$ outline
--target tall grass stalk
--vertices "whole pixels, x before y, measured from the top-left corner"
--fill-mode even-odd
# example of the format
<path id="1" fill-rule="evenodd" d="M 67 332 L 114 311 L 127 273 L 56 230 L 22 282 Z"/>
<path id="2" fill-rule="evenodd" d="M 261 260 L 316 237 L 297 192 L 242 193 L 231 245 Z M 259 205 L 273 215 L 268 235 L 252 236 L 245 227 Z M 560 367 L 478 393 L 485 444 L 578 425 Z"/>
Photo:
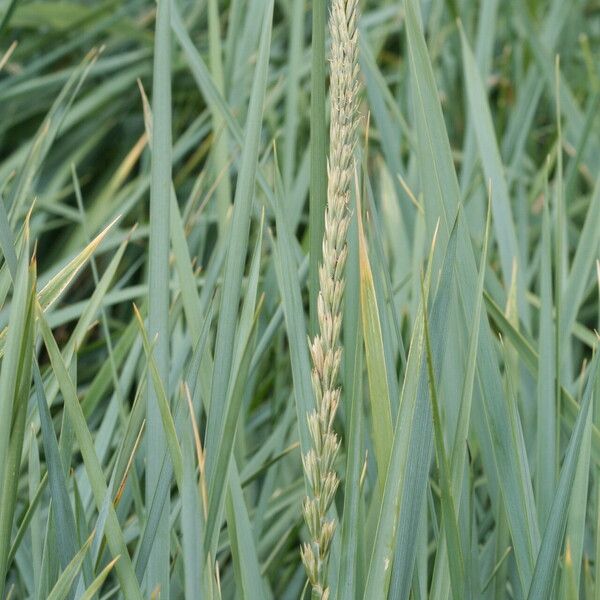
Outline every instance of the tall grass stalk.
<path id="1" fill-rule="evenodd" d="M 168 387 L 170 369 L 169 334 L 169 235 L 172 151 L 171 146 L 171 53 L 170 0 L 159 0 L 157 7 L 153 81 L 153 138 L 151 168 L 148 297 L 148 327 L 150 336 L 156 339 L 154 351 L 159 376 L 164 386 Z M 160 483 L 163 457 L 166 449 L 166 439 L 159 408 L 157 391 L 149 373 L 147 383 L 146 499 L 150 503 Z M 154 544 L 149 558 L 148 585 L 150 590 L 157 590 L 161 599 L 169 599 L 170 530 L 169 523 L 170 505 L 168 496 L 164 504 Z"/>
<path id="2" fill-rule="evenodd" d="M 344 271 L 347 255 L 346 237 L 349 224 L 349 202 L 354 150 L 356 141 L 358 89 L 358 0 L 337 0 L 332 4 L 329 25 L 331 40 L 331 75 L 330 94 L 331 102 L 330 151 L 328 165 L 327 205 L 325 213 L 325 229 L 322 242 L 323 261 L 319 269 L 319 294 L 317 300 L 317 318 L 319 331 L 313 338 L 310 348 L 313 366 L 312 381 L 315 398 L 315 409 L 308 417 L 309 429 L 313 447 L 303 458 L 304 469 L 309 488 L 309 495 L 304 501 L 303 512 L 311 540 L 302 547 L 302 557 L 313 592 L 312 597 L 326 600 L 330 594 L 327 582 L 327 566 L 331 541 L 334 534 L 335 521 L 327 514 L 339 482 L 335 467 L 340 441 L 332 428 L 342 392 L 337 382 L 340 367 L 342 349 L 339 342 L 344 288 Z"/>

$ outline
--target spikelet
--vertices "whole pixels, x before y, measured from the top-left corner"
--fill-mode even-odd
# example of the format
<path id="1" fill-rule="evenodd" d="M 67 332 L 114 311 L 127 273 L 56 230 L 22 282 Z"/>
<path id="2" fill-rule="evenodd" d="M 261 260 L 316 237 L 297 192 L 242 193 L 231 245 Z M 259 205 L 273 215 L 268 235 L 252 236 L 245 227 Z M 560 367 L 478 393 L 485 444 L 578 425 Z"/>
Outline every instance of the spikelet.
<path id="1" fill-rule="evenodd" d="M 327 600 L 330 591 L 327 585 L 327 566 L 330 548 L 336 523 L 326 515 L 333 500 L 339 481 L 334 465 L 339 448 L 339 439 L 332 428 L 341 393 L 337 380 L 340 367 L 342 350 L 339 341 L 342 318 L 341 308 L 344 290 L 344 270 L 347 254 L 346 238 L 349 222 L 348 206 L 353 166 L 353 155 L 356 137 L 359 82 L 358 49 L 358 0 L 333 0 L 329 20 L 331 40 L 330 90 L 331 112 L 327 199 L 324 234 L 322 247 L 323 261 L 319 270 L 320 291 L 317 302 L 319 332 L 309 344 L 313 367 L 312 382 L 315 398 L 315 410 L 307 416 L 312 448 L 302 459 L 309 492 L 303 504 L 303 514 L 311 540 L 301 548 L 301 555 L 312 590 L 312 600 Z"/>

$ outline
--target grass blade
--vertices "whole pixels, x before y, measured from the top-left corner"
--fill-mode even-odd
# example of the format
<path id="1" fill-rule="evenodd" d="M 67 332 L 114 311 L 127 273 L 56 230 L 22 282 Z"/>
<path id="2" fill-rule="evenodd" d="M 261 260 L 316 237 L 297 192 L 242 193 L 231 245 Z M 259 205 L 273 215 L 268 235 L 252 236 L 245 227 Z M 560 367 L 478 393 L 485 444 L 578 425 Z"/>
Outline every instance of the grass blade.
<path id="1" fill-rule="evenodd" d="M 544 526 L 548 517 L 557 479 L 557 467 L 558 461 L 556 445 L 556 404 L 554 380 L 554 361 L 555 357 L 554 344 L 555 335 L 552 320 L 552 309 L 553 301 L 551 273 L 551 251 L 550 226 L 548 210 L 545 204 L 542 223 L 541 272 L 540 278 L 541 298 L 539 347 L 539 355 L 537 425 L 537 435 L 536 496 L 540 526 Z"/>
<path id="2" fill-rule="evenodd" d="M 90 537 L 86 543 L 77 553 L 66 567 L 48 596 L 48 600 L 63 600 L 68 597 L 71 587 L 81 568 L 85 557 L 91 545 L 92 538 Z"/>
<path id="3" fill-rule="evenodd" d="M 439 408 L 431 347 L 427 311 L 427 296 L 422 282 L 423 312 L 423 319 L 427 369 L 432 411 L 437 462 L 441 480 L 441 495 L 442 517 L 446 533 L 446 540 L 450 570 L 450 579 L 454 598 L 470 598 L 471 587 L 464 561 L 463 550 L 464 545 L 459 532 L 455 502 L 453 497 L 449 466 L 445 448 Z"/>
<path id="4" fill-rule="evenodd" d="M 223 429 L 233 358 L 236 316 L 238 309 L 244 265 L 247 249 L 252 202 L 254 195 L 255 180 L 267 74 L 268 70 L 271 35 L 273 4 L 272 0 L 267 4 L 249 108 L 239 176 L 235 192 L 231 239 L 232 243 L 227 252 L 217 330 L 217 339 L 214 356 L 215 360 L 211 390 L 211 400 L 208 416 L 206 448 L 216 448 L 220 433 Z M 211 470 L 211 461 L 207 465 L 207 478 L 210 482 L 218 475 Z M 212 548 L 204 548 L 208 551 Z"/>
<path id="5" fill-rule="evenodd" d="M 119 558 L 119 556 L 108 563 L 87 589 L 86 589 L 84 593 L 78 600 L 92 600 L 101 589 L 104 582 L 112 570 Z"/>
<path id="6" fill-rule="evenodd" d="M 30 266 L 27 239 L 19 263 L 18 274 L 10 318 L 6 351 L 0 374 L 0 415 L 3 419 L 0 428 L 0 483 L 0 595 L 3 595 L 9 555 L 11 547 L 11 535 L 17 498 L 18 482 L 25 429 L 27 409 L 31 380 L 31 367 L 33 351 L 34 326 L 33 307 L 36 272 L 35 261 Z"/>
<path id="7" fill-rule="evenodd" d="M 104 477 L 101 466 L 95 451 L 93 439 L 86 422 L 75 389 L 55 340 L 45 318 L 41 308 L 38 303 L 36 311 L 41 332 L 54 371 L 64 398 L 67 412 L 73 426 L 75 433 L 92 489 L 97 509 L 101 510 L 108 489 Z M 106 526 L 106 535 L 109 547 L 114 557 L 121 556 L 116 566 L 116 573 L 123 591 L 129 598 L 141 600 L 142 596 L 124 540 L 122 531 L 117 518 L 114 508 L 111 503 L 108 512 Z"/>
<path id="8" fill-rule="evenodd" d="M 318 270 L 322 259 L 321 247 L 324 233 L 324 220 L 327 197 L 327 139 L 325 82 L 326 78 L 325 34 L 326 28 L 326 0 L 313 0 L 312 8 L 311 67 L 310 124 L 310 157 L 309 228 L 310 243 L 309 260 L 310 325 L 309 332 L 313 335 L 317 330 L 317 315 L 316 311 L 319 286 Z"/>
<path id="9" fill-rule="evenodd" d="M 75 520 L 68 493 L 67 484 L 58 444 L 46 398 L 39 368 L 36 363 L 34 367 L 34 378 L 35 392 L 40 419 L 44 449 L 49 478 L 50 489 L 53 501 L 52 507 L 56 521 L 58 544 L 58 553 L 62 568 L 65 569 L 77 552 L 77 540 Z"/>
<path id="10" fill-rule="evenodd" d="M 148 284 L 151 291 L 148 298 L 148 327 L 151 338 L 157 336 L 155 355 L 158 377 L 167 387 L 170 367 L 168 314 L 169 310 L 169 231 L 171 180 L 171 57 L 170 20 L 171 0 L 159 0 L 157 10 L 154 53 L 153 91 L 153 146 L 151 170 L 149 258 Z M 147 389 L 147 416 L 146 420 L 147 438 L 153 441 L 147 445 L 146 484 L 146 498 L 152 498 L 159 484 L 161 460 L 166 446 L 166 437 L 163 427 L 156 388 L 149 374 Z M 151 593 L 159 587 L 161 598 L 169 599 L 169 575 L 170 549 L 169 522 L 170 504 L 167 498 L 160 520 L 157 538 L 150 555 L 150 566 L 147 584 Z"/>
<path id="11" fill-rule="evenodd" d="M 573 429 L 563 464 L 556 492 L 548 518 L 528 595 L 529 600 L 551 596 L 559 555 L 567 522 L 568 507 L 579 456 L 586 426 L 591 416 L 590 408 L 598 371 L 598 356 L 597 352 L 589 369 L 588 380 L 580 411 Z"/>
<path id="12" fill-rule="evenodd" d="M 367 246 L 360 213 L 360 205 L 357 209 L 359 232 L 360 300 L 362 325 L 365 348 L 365 356 L 369 385 L 374 445 L 379 477 L 379 485 L 382 492 L 384 484 L 384 476 L 387 472 L 393 437 L 391 405 L 380 321 L 372 273 L 367 252 Z"/>
<path id="13" fill-rule="evenodd" d="M 467 94 L 476 137 L 485 174 L 486 180 L 491 182 L 493 192 L 491 204 L 494 218 L 493 222 L 499 249 L 501 265 L 505 283 L 510 283 L 514 260 L 517 264 L 517 293 L 519 312 L 525 323 L 528 323 L 529 308 L 525 300 L 525 283 L 523 277 L 524 270 L 518 246 L 508 187 L 496 138 L 491 114 L 483 85 L 476 62 L 463 30 L 460 26 L 463 63 L 465 75 Z"/>

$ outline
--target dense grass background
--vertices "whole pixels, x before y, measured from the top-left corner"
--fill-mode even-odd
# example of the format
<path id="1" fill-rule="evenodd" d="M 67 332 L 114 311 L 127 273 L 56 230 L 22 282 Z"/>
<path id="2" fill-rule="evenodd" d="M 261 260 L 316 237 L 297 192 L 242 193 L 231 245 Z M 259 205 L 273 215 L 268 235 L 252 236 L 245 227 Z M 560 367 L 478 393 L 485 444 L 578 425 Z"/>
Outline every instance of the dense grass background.
<path id="1" fill-rule="evenodd" d="M 298 548 L 307 537 L 300 509 L 306 490 L 300 453 L 308 448 L 306 415 L 313 405 L 307 335 L 315 330 L 316 279 L 323 224 L 328 133 L 326 4 L 320 0 L 159 0 L 93 1 L 6 0 L 0 7 L 0 302 L 0 598 L 298 598 L 308 591 Z M 600 598 L 600 380 L 598 368 L 600 201 L 600 6 L 596 0 L 424 0 L 362 0 L 360 21 L 361 115 L 344 301 L 342 399 L 334 427 L 342 438 L 334 516 L 338 522 L 328 574 L 332 596 L 341 600 L 394 598 Z"/>

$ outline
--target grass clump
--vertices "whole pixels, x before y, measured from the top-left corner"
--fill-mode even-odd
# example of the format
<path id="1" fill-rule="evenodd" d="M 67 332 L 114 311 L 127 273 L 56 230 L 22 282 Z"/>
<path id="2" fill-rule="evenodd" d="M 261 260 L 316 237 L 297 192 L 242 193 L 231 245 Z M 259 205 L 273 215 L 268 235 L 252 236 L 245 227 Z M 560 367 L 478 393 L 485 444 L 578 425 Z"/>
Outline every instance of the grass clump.
<path id="1" fill-rule="evenodd" d="M 598 352 L 600 253 L 600 95 L 598 7 L 592 1 L 472 2 L 359 0 L 300 0 L 157 0 L 17 0 L 0 6 L 0 329 L 0 598 L 41 600 L 131 598 L 234 600 L 541 599 L 592 599 L 600 596 L 600 381 Z"/>

